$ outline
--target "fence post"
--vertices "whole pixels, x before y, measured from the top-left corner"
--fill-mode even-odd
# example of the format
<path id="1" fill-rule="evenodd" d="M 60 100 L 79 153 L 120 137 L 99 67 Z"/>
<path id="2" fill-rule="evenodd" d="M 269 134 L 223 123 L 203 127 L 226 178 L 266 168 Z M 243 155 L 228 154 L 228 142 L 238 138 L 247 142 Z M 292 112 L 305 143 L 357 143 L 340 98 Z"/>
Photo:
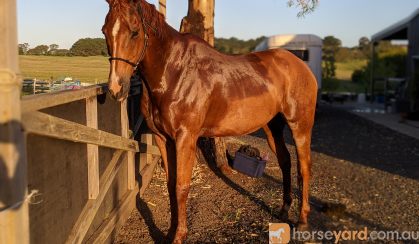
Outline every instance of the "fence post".
<path id="1" fill-rule="evenodd" d="M 129 152 L 128 150 L 127 155 L 127 163 L 128 165 L 127 169 L 127 173 L 128 189 L 130 190 L 134 190 L 136 185 L 135 174 L 135 153 L 133 152 Z M 126 138 L 130 138 L 129 131 L 129 124 L 127 106 L 127 100 L 124 100 L 121 104 L 121 122 L 122 136 Z"/>
<path id="2" fill-rule="evenodd" d="M 99 183 L 100 185 L 99 178 L 100 178 L 99 173 L 99 146 L 91 144 L 87 144 L 88 174 L 88 195 L 89 199 L 96 199 L 99 193 Z M 97 98 L 98 97 L 94 96 L 86 99 L 86 125 L 94 129 L 98 129 L 98 117 Z"/>
<path id="3" fill-rule="evenodd" d="M 25 145 L 24 134 L 22 129 L 20 104 L 21 84 L 20 79 L 17 75 L 19 72 L 18 66 L 16 1 L 14 0 L 2 0 L 0 3 L 0 32 L 0 243 L 22 244 L 29 243 L 29 223 L 27 193 L 27 171 Z"/>

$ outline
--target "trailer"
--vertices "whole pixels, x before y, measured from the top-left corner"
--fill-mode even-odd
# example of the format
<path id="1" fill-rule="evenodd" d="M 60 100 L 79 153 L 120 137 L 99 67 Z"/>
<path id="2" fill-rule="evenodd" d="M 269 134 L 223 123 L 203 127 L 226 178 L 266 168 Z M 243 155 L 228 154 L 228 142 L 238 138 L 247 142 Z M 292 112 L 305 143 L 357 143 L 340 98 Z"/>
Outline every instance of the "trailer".
<path id="1" fill-rule="evenodd" d="M 264 40 L 256 46 L 255 51 L 262 51 L 271 49 L 282 48 L 288 50 L 308 64 L 316 78 L 318 83 L 318 89 L 320 90 L 322 86 L 322 52 L 323 42 L 321 38 L 315 35 L 311 34 L 307 34 L 285 35 L 282 34 L 269 37 Z"/>

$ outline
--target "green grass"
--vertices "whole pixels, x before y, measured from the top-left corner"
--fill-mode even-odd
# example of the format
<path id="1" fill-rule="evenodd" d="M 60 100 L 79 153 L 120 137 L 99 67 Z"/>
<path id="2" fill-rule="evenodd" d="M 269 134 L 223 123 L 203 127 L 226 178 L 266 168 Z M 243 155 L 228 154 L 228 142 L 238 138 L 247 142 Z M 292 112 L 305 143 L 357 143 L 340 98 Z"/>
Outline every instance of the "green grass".
<path id="1" fill-rule="evenodd" d="M 344 62 L 336 62 L 336 79 L 342 80 L 346 80 L 350 81 L 352 76 L 352 74 L 356 69 L 360 69 L 366 66 L 367 64 L 367 60 L 350 60 L 352 61 Z"/>
<path id="2" fill-rule="evenodd" d="M 20 56 L 20 67 L 23 78 L 35 78 L 44 80 L 48 80 L 50 79 L 55 80 L 67 77 L 71 77 L 76 80 L 80 80 L 81 82 L 94 83 L 102 83 L 108 81 L 109 64 L 108 59 L 102 56 L 86 57 L 67 57 L 45 56 Z"/>

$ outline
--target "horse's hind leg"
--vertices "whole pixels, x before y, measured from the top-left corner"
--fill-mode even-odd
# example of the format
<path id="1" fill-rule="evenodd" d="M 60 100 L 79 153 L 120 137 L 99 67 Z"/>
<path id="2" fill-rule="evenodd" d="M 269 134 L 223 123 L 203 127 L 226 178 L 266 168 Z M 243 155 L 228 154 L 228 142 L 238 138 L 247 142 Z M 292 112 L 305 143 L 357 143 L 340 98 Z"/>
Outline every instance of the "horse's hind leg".
<path id="1" fill-rule="evenodd" d="M 298 161 L 298 179 L 300 191 L 302 195 L 301 201 L 301 205 L 299 223 L 303 228 L 308 222 L 308 215 L 310 211 L 309 198 L 309 184 L 311 173 L 311 151 L 310 147 L 311 143 L 311 135 L 314 118 L 314 115 L 305 117 L 304 120 L 300 120 L 296 122 L 289 123 L 290 128 L 292 132 L 294 140 L 296 145 Z"/>
<path id="2" fill-rule="evenodd" d="M 276 154 L 279 166 L 281 169 L 283 177 L 283 205 L 281 209 L 281 217 L 284 221 L 288 219 L 288 212 L 290 208 L 292 202 L 291 191 L 291 163 L 289 151 L 286 147 L 283 135 L 283 130 L 285 125 L 285 121 L 282 116 L 279 114 L 275 117 L 265 126 L 263 128 L 267 137 L 268 143 L 273 152 Z"/>

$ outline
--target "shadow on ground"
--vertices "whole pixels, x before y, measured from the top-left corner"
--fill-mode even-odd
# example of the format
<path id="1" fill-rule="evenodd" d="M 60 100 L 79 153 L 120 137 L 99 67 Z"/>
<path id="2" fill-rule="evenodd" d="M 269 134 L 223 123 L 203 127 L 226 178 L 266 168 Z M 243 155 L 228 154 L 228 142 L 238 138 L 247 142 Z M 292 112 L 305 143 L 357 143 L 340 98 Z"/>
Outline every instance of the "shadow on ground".
<path id="1" fill-rule="evenodd" d="M 337 158 L 385 171 L 390 173 L 417 180 L 419 179 L 419 140 L 399 133 L 383 126 L 367 120 L 346 111 L 342 110 L 326 105 L 322 105 L 317 109 L 315 122 L 312 139 L 312 150 L 321 153 Z M 285 134 L 286 143 L 294 145 L 291 134 L 287 127 Z M 262 129 L 251 135 L 262 138 L 266 138 Z"/>

